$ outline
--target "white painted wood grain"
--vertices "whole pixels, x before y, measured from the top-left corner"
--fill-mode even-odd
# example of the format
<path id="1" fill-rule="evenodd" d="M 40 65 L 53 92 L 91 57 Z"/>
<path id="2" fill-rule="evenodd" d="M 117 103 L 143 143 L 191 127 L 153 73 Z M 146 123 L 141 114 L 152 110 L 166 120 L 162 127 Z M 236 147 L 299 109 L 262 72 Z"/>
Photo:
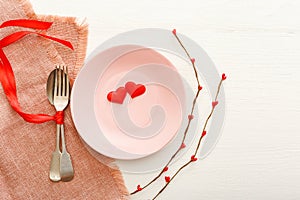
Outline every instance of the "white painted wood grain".
<path id="1" fill-rule="evenodd" d="M 153 27 L 172 29 L 173 27 L 192 38 L 204 48 L 219 67 L 220 71 L 225 71 L 228 75 L 228 79 L 225 84 L 227 103 L 227 115 L 222 137 L 213 153 L 206 159 L 197 163 L 184 171 L 158 199 L 183 199 L 234 200 L 247 199 L 251 200 L 280 199 L 295 200 L 300 198 L 300 133 L 299 129 L 300 117 L 300 0 L 217 0 L 213 1 L 195 0 L 176 1 L 172 0 L 151 1 L 139 0 L 116 1 L 76 0 L 31 0 L 36 13 L 75 16 L 85 20 L 90 26 L 88 46 L 88 54 L 99 44 L 116 34 L 138 28 Z M 126 184 L 130 190 L 134 189 L 137 182 L 142 183 L 150 179 L 154 174 L 138 175 L 124 174 Z M 164 182 L 161 180 L 141 196 L 137 195 L 132 199 L 145 199 L 148 195 L 152 196 Z"/>

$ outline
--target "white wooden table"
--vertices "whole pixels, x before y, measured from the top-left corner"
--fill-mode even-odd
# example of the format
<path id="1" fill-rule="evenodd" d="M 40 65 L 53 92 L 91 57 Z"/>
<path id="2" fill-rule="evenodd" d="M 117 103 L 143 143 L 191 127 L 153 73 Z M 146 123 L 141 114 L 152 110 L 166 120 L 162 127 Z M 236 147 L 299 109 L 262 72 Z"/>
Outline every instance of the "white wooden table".
<path id="1" fill-rule="evenodd" d="M 89 24 L 88 55 L 98 45 L 112 36 L 132 29 L 152 27 L 170 29 L 176 28 L 202 46 L 217 65 L 219 71 L 228 73 L 228 79 L 225 84 L 227 104 L 227 111 L 225 124 L 222 136 L 215 149 L 206 159 L 196 163 L 184 170 L 158 199 L 183 199 L 234 200 L 249 199 L 253 200 L 278 199 L 295 200 L 300 198 L 300 70 L 300 1 L 292 0 L 217 0 L 213 1 L 195 0 L 176 1 L 166 0 L 157 1 L 129 0 L 122 1 L 104 0 L 99 1 L 93 0 L 31 0 L 36 13 L 69 16 L 75 16 Z M 126 185 L 131 192 L 136 186 L 137 182 L 142 183 L 152 178 L 154 174 L 135 175 L 129 174 L 124 174 Z M 158 183 L 145 192 L 151 198 L 164 182 L 162 178 Z M 145 196 L 136 195 L 131 199 L 145 199 Z"/>

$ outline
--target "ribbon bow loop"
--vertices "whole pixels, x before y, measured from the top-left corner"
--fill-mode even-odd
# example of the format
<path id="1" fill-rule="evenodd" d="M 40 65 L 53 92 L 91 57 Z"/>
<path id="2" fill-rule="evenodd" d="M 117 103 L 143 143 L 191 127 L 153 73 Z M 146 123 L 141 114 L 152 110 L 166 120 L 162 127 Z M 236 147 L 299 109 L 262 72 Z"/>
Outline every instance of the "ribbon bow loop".
<path id="1" fill-rule="evenodd" d="M 33 31 L 24 31 L 18 31 L 11 34 L 7 36 L 0 40 L 0 81 L 2 85 L 5 94 L 11 106 L 25 121 L 33 123 L 42 123 L 53 120 L 58 124 L 63 124 L 64 115 L 63 111 L 58 112 L 53 116 L 45 114 L 31 114 L 23 112 L 20 105 L 17 95 L 17 91 L 14 73 L 10 63 L 3 50 L 3 48 L 8 46 L 13 43 L 18 41 L 24 37 L 29 34 L 35 34 L 59 43 L 73 50 L 74 49 L 72 45 L 69 41 L 64 40 Z M 36 20 L 22 19 L 17 19 L 15 20 L 11 20 L 4 22 L 0 25 L 0 28 L 3 28 L 13 26 L 43 30 L 46 30 L 50 28 L 53 22 L 45 22 Z"/>

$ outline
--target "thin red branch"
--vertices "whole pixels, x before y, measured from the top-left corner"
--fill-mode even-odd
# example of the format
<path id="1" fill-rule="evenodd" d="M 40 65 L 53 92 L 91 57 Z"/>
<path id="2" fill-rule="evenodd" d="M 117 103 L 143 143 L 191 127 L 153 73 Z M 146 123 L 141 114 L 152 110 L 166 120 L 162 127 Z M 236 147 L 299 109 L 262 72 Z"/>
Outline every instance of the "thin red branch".
<path id="1" fill-rule="evenodd" d="M 185 164 L 177 170 L 175 174 L 171 177 L 170 176 L 170 181 L 166 183 L 164 187 L 156 194 L 152 200 L 156 199 L 167 187 L 171 182 L 177 175 L 178 173 L 189 165 L 194 161 L 192 160 L 191 160 Z M 197 155 L 197 153 L 201 144 L 202 144 L 202 140 L 206 134 L 205 128 L 215 109 L 215 107 L 212 107 L 211 111 L 207 118 L 204 126 L 202 132 L 202 134 L 198 142 L 197 148 L 196 149 L 194 155 Z M 220 90 L 220 87 L 223 81 L 222 78 L 219 84 L 218 89 L 215 98 L 216 101 Z"/>
<path id="2" fill-rule="evenodd" d="M 156 199 L 167 187 L 177 175 L 182 170 L 192 163 L 196 161 L 198 159 L 194 156 L 197 155 L 199 149 L 203 138 L 206 134 L 206 127 L 215 109 L 215 105 L 214 107 L 213 105 L 211 111 L 206 120 L 203 128 L 201 137 L 200 137 L 194 154 L 189 161 L 180 167 L 176 172 L 170 179 L 160 191 L 156 194 L 152 200 Z M 182 42 L 176 33 L 175 29 L 172 31 L 175 37 L 185 52 L 187 56 L 190 60 L 192 64 L 197 82 L 198 84 L 198 89 L 196 94 L 193 100 L 193 103 L 190 114 L 192 116 L 194 111 L 197 100 L 201 89 L 200 82 L 198 77 L 198 73 L 195 64 L 195 59 L 191 57 L 187 50 L 184 46 Z M 133 191 L 135 192 L 129 193 L 132 195 L 148 187 L 149 186 L 159 178 L 165 171 L 165 170 L 180 151 L 182 149 L 181 146 L 177 149 L 177 150 L 171 157 L 164 167 L 157 176 L 156 176 L 149 182 L 143 187 L 138 186 L 137 190 Z M 188 123 L 184 132 L 181 145 L 184 143 L 190 126 L 191 121 L 193 117 L 188 119 Z M 219 94 L 222 83 L 226 78 L 225 74 L 223 74 L 220 82 L 219 83 L 218 88 L 214 101 L 217 101 L 217 98 Z"/>
<path id="3" fill-rule="evenodd" d="M 193 104 L 190 113 L 190 115 L 194 115 L 193 114 L 195 107 L 200 91 L 202 88 L 200 85 L 200 80 L 199 82 L 198 73 L 195 64 L 195 62 L 190 55 L 184 46 L 179 37 L 175 34 L 174 35 L 175 37 L 181 46 L 184 50 L 189 59 L 192 64 L 197 82 L 198 84 L 197 89 L 198 89 L 195 96 L 193 100 Z M 144 189 L 151 185 L 154 182 L 164 173 L 164 168 L 169 166 L 169 165 L 180 151 L 182 149 L 180 145 L 176 152 L 172 155 L 168 162 L 166 163 L 164 167 L 157 176 L 156 176 L 149 182 L 144 186 L 140 188 L 143 189 Z M 188 123 L 185 129 L 182 140 L 181 144 L 185 142 L 186 136 L 188 132 L 190 126 L 191 120 L 188 120 Z M 130 195 L 132 195 L 136 193 L 141 191 L 140 189 L 136 189 L 136 190 L 130 193 Z"/>

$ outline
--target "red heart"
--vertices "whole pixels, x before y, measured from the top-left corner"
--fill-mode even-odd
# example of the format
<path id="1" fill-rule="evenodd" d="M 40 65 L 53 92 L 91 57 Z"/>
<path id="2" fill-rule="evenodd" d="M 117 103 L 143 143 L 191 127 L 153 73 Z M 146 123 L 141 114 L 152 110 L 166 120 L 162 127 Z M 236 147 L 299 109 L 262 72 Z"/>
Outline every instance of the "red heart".
<path id="1" fill-rule="evenodd" d="M 203 89 L 203 87 L 199 85 L 198 88 L 199 91 Z"/>
<path id="2" fill-rule="evenodd" d="M 191 159 L 192 163 L 193 162 L 197 161 L 197 159 L 194 154 L 193 156 L 192 154 Z"/>
<path id="3" fill-rule="evenodd" d="M 180 149 L 182 149 L 186 147 L 185 143 L 182 143 L 180 147 Z"/>
<path id="4" fill-rule="evenodd" d="M 194 65 L 195 61 L 195 58 L 191 58 L 191 61 Z"/>
<path id="5" fill-rule="evenodd" d="M 108 93 L 107 97 L 108 101 L 115 103 L 122 104 L 125 98 L 126 94 L 126 89 L 123 87 L 119 87 L 116 91 L 112 91 Z"/>
<path id="6" fill-rule="evenodd" d="M 139 184 L 137 187 L 138 192 L 139 191 L 143 190 L 142 189 Z"/>
<path id="7" fill-rule="evenodd" d="M 175 35 L 176 35 L 176 29 L 173 29 L 172 33 Z"/>
<path id="8" fill-rule="evenodd" d="M 167 183 L 170 182 L 170 177 L 169 176 L 165 176 L 165 180 Z"/>
<path id="9" fill-rule="evenodd" d="M 188 115 L 188 119 L 191 120 L 195 117 L 192 115 Z"/>
<path id="10" fill-rule="evenodd" d="M 202 137 L 204 137 L 205 136 L 207 132 L 205 131 L 202 132 Z"/>
<path id="11" fill-rule="evenodd" d="M 214 101 L 213 100 L 212 105 L 213 108 L 218 105 L 218 101 Z"/>
<path id="12" fill-rule="evenodd" d="M 222 75 L 222 80 L 226 80 L 227 77 L 226 76 L 224 72 Z"/>
<path id="13" fill-rule="evenodd" d="M 144 85 L 140 84 L 136 84 L 133 82 L 127 82 L 125 85 L 125 87 L 127 91 L 130 95 L 133 98 L 137 97 L 145 93 L 146 89 Z"/>
<path id="14" fill-rule="evenodd" d="M 166 167 L 168 166 L 164 167 L 163 172 L 164 172 L 168 171 L 168 167 Z"/>

